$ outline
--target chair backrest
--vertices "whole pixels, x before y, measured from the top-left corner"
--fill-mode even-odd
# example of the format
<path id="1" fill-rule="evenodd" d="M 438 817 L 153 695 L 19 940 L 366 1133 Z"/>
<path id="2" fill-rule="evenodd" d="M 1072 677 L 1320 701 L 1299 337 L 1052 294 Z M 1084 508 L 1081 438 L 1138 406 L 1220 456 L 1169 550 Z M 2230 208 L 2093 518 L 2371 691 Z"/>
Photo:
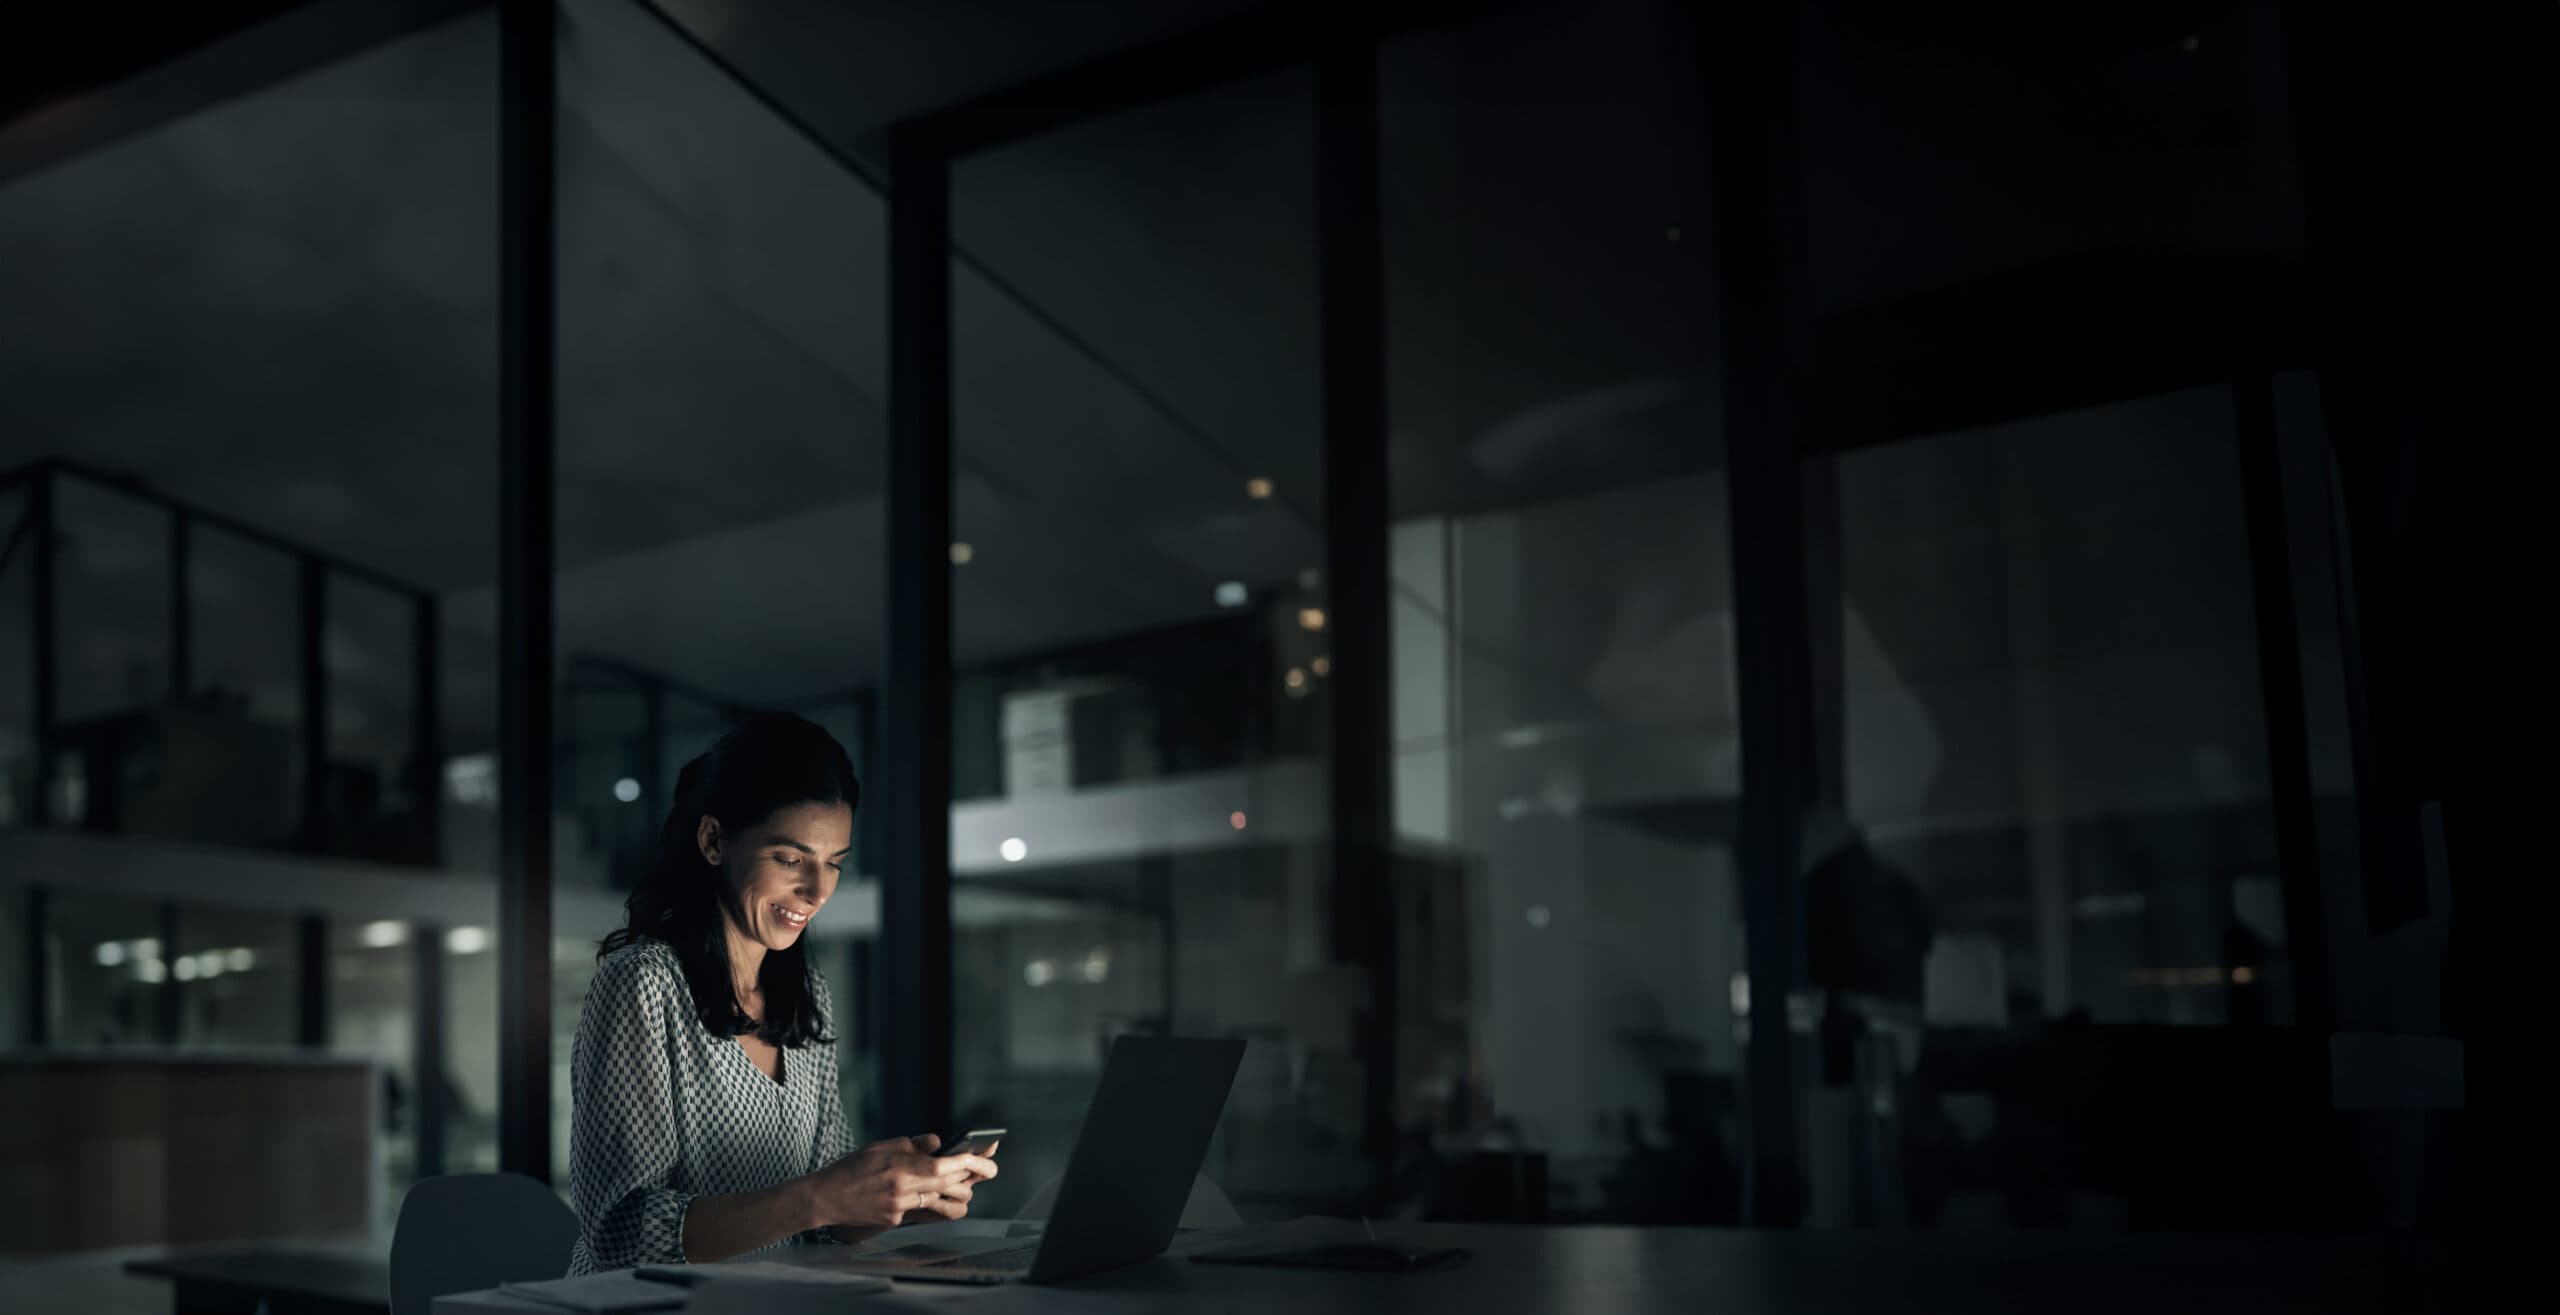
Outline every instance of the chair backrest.
<path id="1" fill-rule="evenodd" d="M 559 1277 L 566 1272 L 579 1229 L 574 1214 L 549 1187 L 518 1174 L 454 1174 L 422 1179 L 405 1195 L 396 1224 L 390 1260 L 391 1315 L 429 1315 L 434 1297 L 517 1282 Z"/>
<path id="2" fill-rule="evenodd" d="M 1196 1176 L 1178 1226 L 1185 1229 L 1202 1229 L 1234 1226 L 1242 1222 L 1240 1215 L 1223 1189 L 1205 1175 Z M 1017 1218 L 1027 1221 L 1045 1220 L 1054 1206 L 1062 1179 L 1053 1179 L 1035 1192 L 1018 1213 Z"/>

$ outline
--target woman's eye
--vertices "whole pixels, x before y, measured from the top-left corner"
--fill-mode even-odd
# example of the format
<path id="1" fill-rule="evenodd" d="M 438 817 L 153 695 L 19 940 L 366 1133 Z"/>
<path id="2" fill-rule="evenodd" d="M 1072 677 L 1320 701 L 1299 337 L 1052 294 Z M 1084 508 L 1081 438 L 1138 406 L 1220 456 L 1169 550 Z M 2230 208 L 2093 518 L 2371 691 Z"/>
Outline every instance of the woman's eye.
<path id="1" fill-rule="evenodd" d="M 776 856 L 777 862 L 783 867 L 795 867 L 799 865 L 799 860 L 795 855 L 783 854 Z"/>

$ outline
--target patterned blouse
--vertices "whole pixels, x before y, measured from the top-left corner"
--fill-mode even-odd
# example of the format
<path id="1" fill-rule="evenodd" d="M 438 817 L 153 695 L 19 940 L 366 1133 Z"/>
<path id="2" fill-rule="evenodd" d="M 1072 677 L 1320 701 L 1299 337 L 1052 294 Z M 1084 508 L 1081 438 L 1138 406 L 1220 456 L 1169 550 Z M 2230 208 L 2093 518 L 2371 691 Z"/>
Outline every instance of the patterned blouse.
<path id="1" fill-rule="evenodd" d="M 570 1190 L 581 1231 L 569 1264 L 571 1275 L 651 1264 L 683 1263 L 683 1223 L 691 1202 L 699 1196 L 765 1189 L 829 1164 L 849 1149 L 832 1043 L 783 1050 L 780 1082 L 761 1072 L 732 1037 L 713 1036 L 699 1023 L 675 952 L 661 941 L 642 941 L 609 954 L 600 965 L 583 1004 L 573 1049 Z M 828 983 L 812 964 L 809 982 L 825 1035 L 834 1036 Z M 785 1241 L 820 1240 L 812 1233 Z"/>

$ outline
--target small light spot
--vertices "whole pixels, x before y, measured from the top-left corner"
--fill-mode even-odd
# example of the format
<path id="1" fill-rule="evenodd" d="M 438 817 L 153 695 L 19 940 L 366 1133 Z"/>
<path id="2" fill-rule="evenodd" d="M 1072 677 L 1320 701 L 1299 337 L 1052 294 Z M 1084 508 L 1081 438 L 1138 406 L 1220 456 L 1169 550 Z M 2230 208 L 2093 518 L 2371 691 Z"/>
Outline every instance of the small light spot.
<path id="1" fill-rule="evenodd" d="M 613 793 L 616 799 L 625 803 L 635 802 L 640 798 L 641 792 L 640 784 L 635 778 L 623 777 L 614 782 Z"/>
<path id="2" fill-rule="evenodd" d="M 999 847 L 1000 856 L 1008 863 L 1019 863 L 1027 857 L 1027 845 L 1021 838 L 1006 838 Z"/>
<path id="3" fill-rule="evenodd" d="M 1682 240 L 1682 229 L 1674 224 L 1667 229 L 1667 241 L 1676 244 Z"/>
<path id="4" fill-rule="evenodd" d="M 974 556 L 974 548 L 969 542 L 952 542 L 949 551 L 951 564 L 964 566 L 970 563 Z"/>
<path id="5" fill-rule="evenodd" d="M 137 977 L 142 981 L 149 984 L 160 984 L 166 980 L 169 971 L 159 958 L 142 959 L 136 966 Z"/>
<path id="6" fill-rule="evenodd" d="M 2238 966 L 2231 969 L 2231 979 L 2235 984 L 2246 985 L 2252 983 L 2255 978 L 2254 970 L 2247 966 Z"/>
<path id="7" fill-rule="evenodd" d="M 1309 567 L 1300 569 L 1297 576 L 1297 582 L 1301 588 L 1311 590 L 1317 588 L 1321 582 L 1321 573 L 1315 568 Z"/>
<path id="8" fill-rule="evenodd" d="M 99 943 L 95 950 L 95 958 L 98 965 L 106 967 L 114 967 L 123 963 L 127 956 L 127 947 L 121 942 L 110 942 Z"/>
<path id="9" fill-rule="evenodd" d="M 1543 929 L 1550 925 L 1552 918 L 1552 911 L 1548 906 L 1541 904 L 1532 904 L 1526 909 L 1525 918 L 1531 928 Z"/>
<path id="10" fill-rule="evenodd" d="M 394 920 L 381 920 L 364 924 L 359 933 L 360 943 L 369 948 L 391 948 L 405 943 L 408 938 L 408 929 L 404 923 Z"/>
<path id="11" fill-rule="evenodd" d="M 2188 35 L 2180 43 L 2180 48 L 2182 52 L 2189 54 L 2197 53 L 2201 47 L 2200 37 L 2195 35 Z"/>
<path id="12" fill-rule="evenodd" d="M 1269 478 L 1257 476 L 1248 480 L 1246 484 L 1246 494 L 1254 500 L 1266 500 L 1274 495 L 1274 484 Z"/>
<path id="13" fill-rule="evenodd" d="M 247 972 L 255 966 L 256 958 L 254 951 L 246 947 L 236 947 L 227 951 L 225 956 L 226 966 L 231 972 Z"/>
<path id="14" fill-rule="evenodd" d="M 1034 959 L 1025 964 L 1023 974 L 1025 985 L 1035 988 L 1044 987 L 1054 980 L 1056 973 L 1055 966 L 1049 959 Z"/>
<path id="15" fill-rule="evenodd" d="M 1323 609 L 1315 607 L 1301 608 L 1298 614 L 1298 621 L 1302 628 L 1311 631 L 1321 631 L 1325 628 L 1327 619 Z"/>
<path id="16" fill-rule="evenodd" d="M 1330 675 L 1331 663 L 1328 655 L 1317 655 L 1310 663 L 1311 669 L 1316 676 L 1322 677 Z"/>
<path id="17" fill-rule="evenodd" d="M 1284 674 L 1284 686 L 1293 691 L 1302 689 L 1306 685 L 1308 678 L 1307 673 L 1302 669 L 1292 667 Z"/>
<path id="18" fill-rule="evenodd" d="M 1080 975 L 1085 982 L 1098 985 L 1108 979 L 1110 967 L 1110 957 L 1107 949 L 1098 947 L 1089 952 L 1081 965 Z"/>
<path id="19" fill-rule="evenodd" d="M 174 974 L 179 981 L 192 981 L 198 976 L 198 965 L 194 956 L 182 956 L 176 961 Z"/>
<path id="20" fill-rule="evenodd" d="M 445 942 L 448 952 L 459 955 L 475 954 L 488 949 L 491 934 L 485 928 L 474 926 L 456 926 L 447 932 Z"/>
<path id="21" fill-rule="evenodd" d="M 1214 591 L 1214 598 L 1218 606 L 1225 608 L 1239 608 L 1245 606 L 1249 596 L 1247 588 L 1242 582 L 1230 581 L 1218 584 Z"/>
<path id="22" fill-rule="evenodd" d="M 1229 820 L 1232 829 L 1239 831 L 1246 830 L 1248 823 L 1248 816 L 1242 811 L 1230 812 Z"/>

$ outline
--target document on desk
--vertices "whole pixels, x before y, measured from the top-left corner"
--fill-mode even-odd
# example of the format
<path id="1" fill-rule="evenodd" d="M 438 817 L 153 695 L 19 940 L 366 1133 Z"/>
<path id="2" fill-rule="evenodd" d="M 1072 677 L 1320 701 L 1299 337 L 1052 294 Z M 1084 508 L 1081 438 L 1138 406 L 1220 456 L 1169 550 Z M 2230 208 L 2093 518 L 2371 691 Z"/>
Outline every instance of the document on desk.
<path id="1" fill-rule="evenodd" d="M 687 1289 L 647 1280 L 627 1271 L 609 1272 L 533 1282 L 513 1282 L 500 1285 L 500 1292 L 560 1309 L 602 1315 L 677 1309 L 687 1304 Z"/>

